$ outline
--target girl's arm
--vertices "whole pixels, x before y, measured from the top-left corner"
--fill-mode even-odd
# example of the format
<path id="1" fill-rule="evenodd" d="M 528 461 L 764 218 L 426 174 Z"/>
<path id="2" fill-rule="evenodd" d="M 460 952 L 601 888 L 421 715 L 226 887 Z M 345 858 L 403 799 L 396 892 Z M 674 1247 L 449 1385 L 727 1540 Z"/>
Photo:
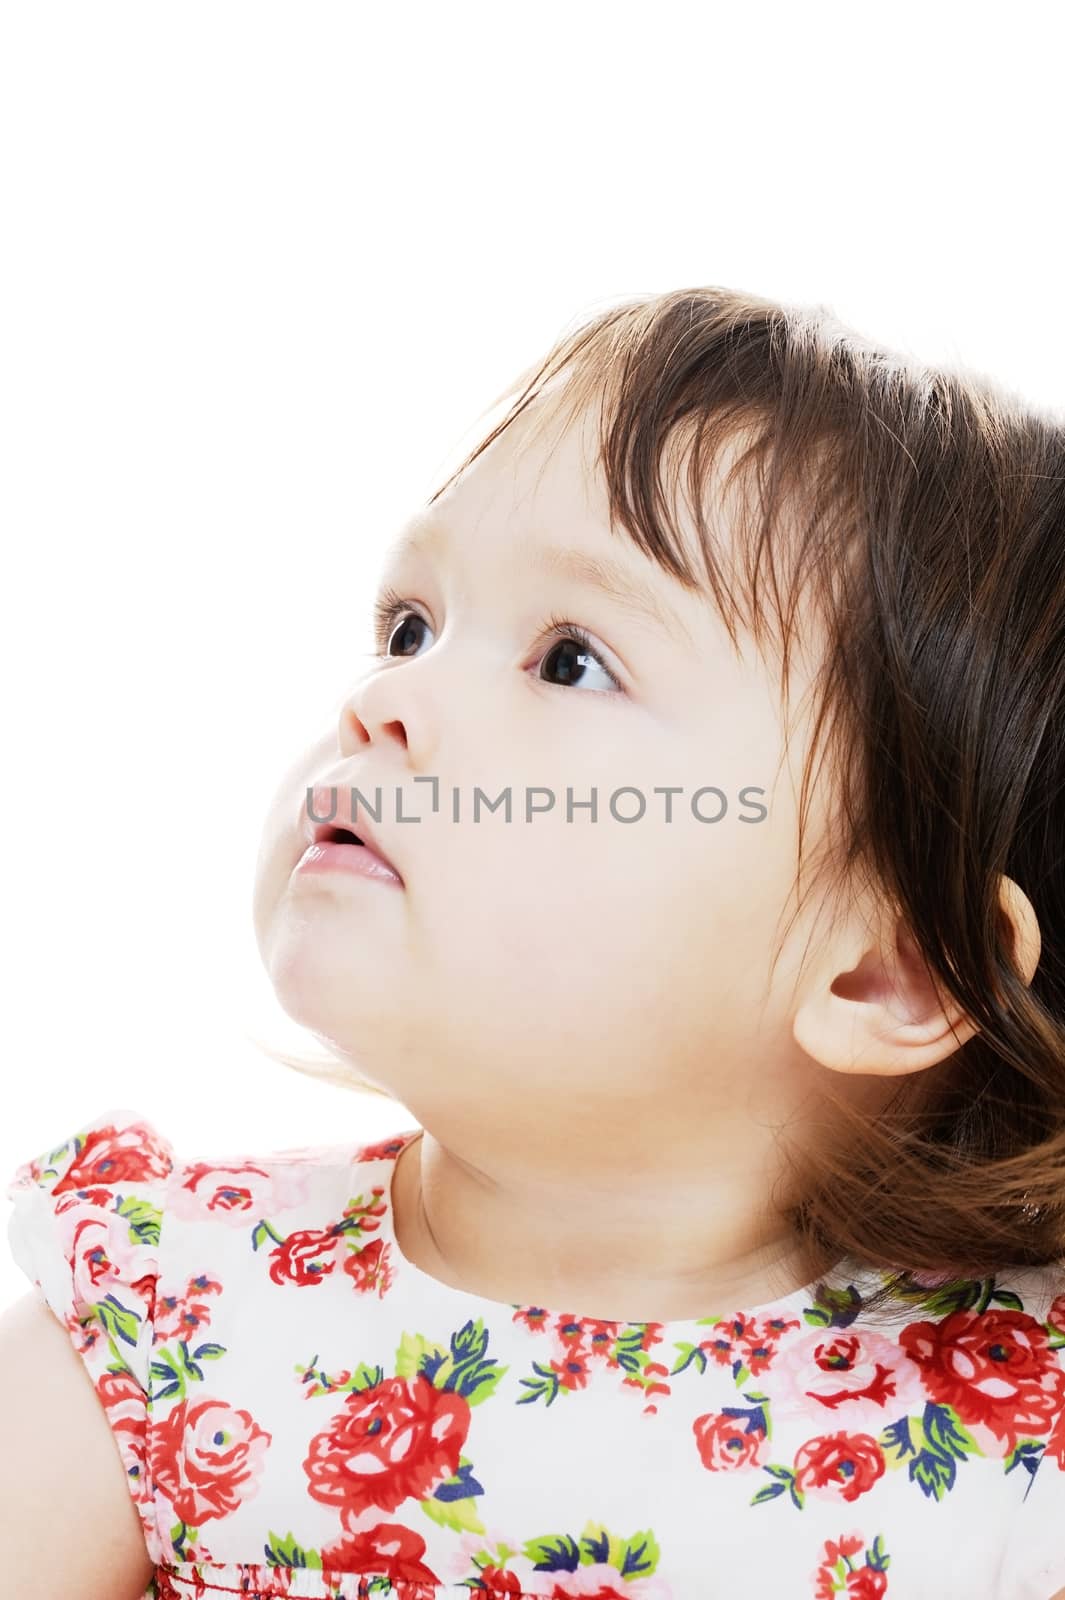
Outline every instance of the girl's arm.
<path id="1" fill-rule="evenodd" d="M 83 1362 L 78 1357 L 64 1328 L 34 1289 L 12 1304 L 0 1319 L 0 1600 L 70 1600 L 142 1600 L 154 1571 L 111 1427 Z"/>

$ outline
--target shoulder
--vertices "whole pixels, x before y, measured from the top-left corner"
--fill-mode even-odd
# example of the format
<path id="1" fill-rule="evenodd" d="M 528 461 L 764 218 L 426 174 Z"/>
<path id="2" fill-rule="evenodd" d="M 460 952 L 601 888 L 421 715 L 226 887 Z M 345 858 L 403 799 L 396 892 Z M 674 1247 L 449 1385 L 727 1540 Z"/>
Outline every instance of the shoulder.
<path id="1" fill-rule="evenodd" d="M 174 1167 L 173 1149 L 166 1137 L 136 1111 L 118 1110 L 103 1113 L 56 1144 L 19 1164 L 9 1182 L 6 1197 L 15 1205 L 7 1229 L 13 1257 L 70 1333 L 114 1333 L 126 1349 L 136 1340 L 130 1317 L 140 1323 L 150 1306 L 150 1286 L 158 1268 L 157 1255 L 167 1182 Z M 127 1314 L 120 1328 L 116 1321 L 121 1311 Z"/>

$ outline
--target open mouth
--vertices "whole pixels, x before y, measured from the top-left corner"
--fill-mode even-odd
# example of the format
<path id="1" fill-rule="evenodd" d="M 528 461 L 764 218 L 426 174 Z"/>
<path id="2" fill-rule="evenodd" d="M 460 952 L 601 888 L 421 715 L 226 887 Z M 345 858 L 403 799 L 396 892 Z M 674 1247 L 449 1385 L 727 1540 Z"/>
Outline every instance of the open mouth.
<path id="1" fill-rule="evenodd" d="M 340 865 L 347 861 L 347 870 L 358 871 L 364 875 L 388 876 L 402 883 L 402 877 L 398 871 L 376 846 L 371 836 L 360 835 L 352 826 L 319 823 L 314 829 L 311 844 L 320 848 L 315 858 L 324 870 L 328 870 L 328 857 L 330 852 L 322 847 L 339 845 L 346 848 L 339 857 L 333 852 L 334 863 Z"/>
<path id="2" fill-rule="evenodd" d="M 318 830 L 316 837 L 316 842 L 321 843 L 334 842 L 352 845 L 364 846 L 364 841 L 349 828 L 328 826 Z"/>

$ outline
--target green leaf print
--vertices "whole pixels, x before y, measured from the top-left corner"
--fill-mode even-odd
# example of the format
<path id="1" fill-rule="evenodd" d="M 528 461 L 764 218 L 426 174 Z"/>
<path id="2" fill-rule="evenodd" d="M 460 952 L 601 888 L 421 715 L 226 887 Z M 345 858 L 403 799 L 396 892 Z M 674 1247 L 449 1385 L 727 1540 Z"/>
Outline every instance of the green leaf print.
<path id="1" fill-rule="evenodd" d="M 489 1337 L 481 1320 L 466 1322 L 458 1332 L 452 1335 L 449 1352 L 445 1353 L 438 1348 L 423 1356 L 419 1372 L 437 1388 L 461 1394 L 472 1407 L 490 1398 L 509 1369 L 493 1359 L 485 1359 Z"/>
<path id="2" fill-rule="evenodd" d="M 658 1568 L 662 1552 L 651 1530 L 645 1530 L 623 1537 L 612 1533 L 600 1523 L 588 1522 L 579 1540 L 568 1534 L 544 1535 L 527 1541 L 522 1552 L 537 1570 L 575 1572 L 579 1566 L 606 1565 L 612 1567 L 624 1580 L 652 1576 Z"/>
<path id="3" fill-rule="evenodd" d="M 458 1473 L 453 1477 L 438 1484 L 432 1494 L 418 1502 L 421 1508 L 433 1522 L 456 1532 L 485 1534 L 487 1530 L 477 1513 L 477 1498 L 484 1493 L 483 1486 L 472 1478 L 472 1464 L 468 1458 L 460 1456 Z"/>
<path id="4" fill-rule="evenodd" d="M 209 1343 L 199 1346 L 191 1356 L 186 1341 L 180 1340 L 177 1347 L 177 1353 L 164 1346 L 158 1349 L 150 1365 L 150 1378 L 157 1381 L 151 1384 L 154 1399 L 187 1398 L 187 1380 L 204 1381 L 203 1368 L 198 1364 L 201 1359 L 217 1360 L 228 1352 L 221 1344 Z"/>
<path id="5" fill-rule="evenodd" d="M 626 1579 L 633 1579 L 652 1575 L 657 1569 L 661 1555 L 659 1544 L 650 1530 L 644 1530 L 624 1538 L 611 1534 L 602 1524 L 588 1523 L 581 1536 L 581 1562 L 592 1565 L 603 1564 L 613 1567 Z"/>
<path id="6" fill-rule="evenodd" d="M 507 1564 L 513 1556 L 519 1554 L 518 1550 L 509 1546 L 504 1542 L 500 1542 L 494 1549 L 490 1547 L 483 1547 L 474 1553 L 472 1559 L 479 1573 L 488 1567 L 497 1568 L 501 1571 L 505 1571 Z"/>
<path id="7" fill-rule="evenodd" d="M 321 1557 L 318 1551 L 301 1547 L 291 1532 L 283 1539 L 276 1535 L 271 1531 L 268 1535 L 268 1541 L 264 1548 L 266 1564 L 271 1565 L 294 1567 L 322 1571 Z"/>
<path id="8" fill-rule="evenodd" d="M 763 1469 L 778 1481 L 764 1486 L 754 1494 L 750 1502 L 752 1506 L 774 1499 L 787 1489 L 796 1508 L 802 1510 L 805 1502 L 805 1494 L 797 1486 L 795 1473 L 793 1468 L 777 1464 L 766 1464 Z"/>
<path id="9" fill-rule="evenodd" d="M 542 1381 L 538 1382 L 530 1378 L 520 1378 L 520 1384 L 528 1389 L 529 1393 L 519 1398 L 515 1404 L 527 1404 L 543 1398 L 548 1406 L 552 1404 L 560 1392 L 569 1394 L 574 1391 L 562 1388 L 557 1371 L 534 1361 L 533 1370 Z"/>
<path id="10" fill-rule="evenodd" d="M 128 1221 L 130 1243 L 138 1242 L 158 1247 L 162 1217 L 161 1209 L 140 1198 L 118 1196 L 115 1208 L 116 1213 Z"/>
<path id="11" fill-rule="evenodd" d="M 628 1375 L 637 1375 L 651 1358 L 650 1352 L 645 1348 L 647 1324 L 627 1324 L 617 1337 L 614 1349 L 614 1355 L 621 1369 Z"/>
<path id="12" fill-rule="evenodd" d="M 544 1535 L 526 1541 L 522 1554 L 532 1562 L 537 1570 L 558 1571 L 574 1571 L 580 1563 L 581 1557 L 579 1542 L 570 1535 Z"/>
<path id="13" fill-rule="evenodd" d="M 102 1301 L 96 1303 L 92 1309 L 95 1317 L 102 1325 L 115 1350 L 116 1359 L 121 1359 L 117 1346 L 118 1339 L 131 1347 L 136 1346 L 140 1329 L 142 1325 L 141 1320 L 138 1316 L 115 1299 L 113 1295 L 108 1294 Z"/>
<path id="14" fill-rule="evenodd" d="M 316 1370 L 317 1353 L 307 1365 L 294 1364 L 294 1370 L 304 1382 L 304 1397 L 311 1398 L 327 1394 L 359 1392 L 375 1387 L 383 1381 L 384 1369 L 379 1365 L 372 1368 L 361 1362 L 350 1375 L 332 1378 L 323 1370 Z"/>
<path id="15" fill-rule="evenodd" d="M 446 1351 L 439 1345 L 420 1334 L 412 1334 L 405 1331 L 402 1335 L 397 1352 L 395 1368 L 395 1375 L 404 1378 L 411 1378 L 417 1376 L 421 1370 L 424 1359 L 429 1355 L 446 1356 Z"/>
<path id="16" fill-rule="evenodd" d="M 926 1496 L 940 1501 L 945 1493 L 953 1488 L 956 1478 L 956 1463 L 969 1455 L 983 1455 L 974 1439 L 963 1426 L 952 1408 L 928 1402 L 921 1418 L 906 1416 L 884 1429 L 878 1440 L 889 1469 L 907 1464 L 910 1481 L 917 1484 Z"/>
<path id="17" fill-rule="evenodd" d="M 1005 1459 L 1004 1470 L 1006 1475 L 1020 1465 L 1025 1466 L 1029 1473 L 1033 1473 L 1045 1448 L 1045 1440 L 1021 1439 Z"/>
<path id="18" fill-rule="evenodd" d="M 269 1239 L 279 1246 L 284 1244 L 285 1240 L 284 1236 L 280 1234 L 264 1219 L 258 1222 L 252 1232 L 251 1236 L 252 1250 L 257 1253 L 260 1247 Z"/>
<path id="19" fill-rule="evenodd" d="M 679 1353 L 676 1363 L 670 1370 L 670 1376 L 675 1376 L 683 1372 L 692 1364 L 696 1367 L 700 1375 L 705 1374 L 708 1364 L 708 1358 L 705 1350 L 699 1346 L 685 1341 L 676 1341 L 675 1346 Z"/>

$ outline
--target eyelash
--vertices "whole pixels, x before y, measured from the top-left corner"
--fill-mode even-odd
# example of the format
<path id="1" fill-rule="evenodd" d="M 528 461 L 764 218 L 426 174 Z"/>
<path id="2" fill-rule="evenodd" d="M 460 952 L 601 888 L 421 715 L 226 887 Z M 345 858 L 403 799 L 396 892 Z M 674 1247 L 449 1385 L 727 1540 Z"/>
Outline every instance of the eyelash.
<path id="1" fill-rule="evenodd" d="M 559 637 L 571 639 L 580 645 L 583 652 L 588 654 L 611 680 L 619 691 L 622 687 L 616 675 L 608 665 L 584 628 L 568 619 L 553 613 L 545 619 L 538 636 L 545 646 L 557 642 Z M 395 624 L 403 613 L 421 617 L 400 594 L 390 587 L 386 587 L 373 606 L 373 627 L 376 655 L 386 657 L 387 645 Z"/>

